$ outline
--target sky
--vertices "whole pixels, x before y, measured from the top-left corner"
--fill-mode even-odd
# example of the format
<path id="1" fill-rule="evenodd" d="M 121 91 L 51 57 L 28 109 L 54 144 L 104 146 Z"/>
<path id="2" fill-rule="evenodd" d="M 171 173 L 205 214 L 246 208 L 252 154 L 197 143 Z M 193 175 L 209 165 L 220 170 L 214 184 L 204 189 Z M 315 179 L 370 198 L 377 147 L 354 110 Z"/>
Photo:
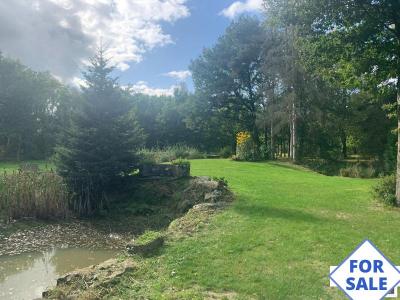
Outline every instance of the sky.
<path id="1" fill-rule="evenodd" d="M 178 83 L 185 82 L 192 91 L 193 85 L 188 67 L 191 61 L 200 55 L 203 49 L 214 44 L 232 20 L 243 14 L 260 14 L 262 10 L 262 0 L 242 0 L 238 1 L 228 0 L 1 0 L 0 5 L 0 50 L 7 56 L 17 59 L 37 71 L 49 71 L 59 79 L 72 85 L 78 85 L 82 82 L 80 74 L 101 42 L 107 50 L 106 54 L 111 58 L 111 63 L 116 66 L 116 73 L 122 85 L 132 84 L 136 91 L 154 95 L 171 94 Z"/>

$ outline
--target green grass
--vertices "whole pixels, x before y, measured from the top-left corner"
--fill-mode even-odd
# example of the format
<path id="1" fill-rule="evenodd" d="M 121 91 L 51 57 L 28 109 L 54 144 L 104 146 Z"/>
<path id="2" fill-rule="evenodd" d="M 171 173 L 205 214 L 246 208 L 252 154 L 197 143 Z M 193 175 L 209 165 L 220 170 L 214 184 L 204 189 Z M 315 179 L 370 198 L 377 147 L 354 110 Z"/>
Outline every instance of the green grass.
<path id="1" fill-rule="evenodd" d="M 135 257 L 140 266 L 132 275 L 127 276 L 110 291 L 110 297 L 126 299 L 203 299 L 208 291 L 228 295 L 236 295 L 238 299 L 346 299 L 338 289 L 329 287 L 329 266 L 336 265 L 344 258 L 365 238 L 369 238 L 396 264 L 400 264 L 400 240 L 397 236 L 400 225 L 400 213 L 399 209 L 383 208 L 372 199 L 371 188 L 377 180 L 328 177 L 288 163 L 251 163 L 212 159 L 191 161 L 192 175 L 199 176 L 224 177 L 236 196 L 235 202 L 225 211 L 213 217 L 211 223 L 194 236 L 167 244 L 160 256 L 146 259 Z M 0 163 L 0 172 L 17 170 L 20 163 Z M 46 168 L 46 162 L 39 162 L 40 168 Z"/>
<path id="2" fill-rule="evenodd" d="M 147 231 L 140 235 L 138 239 L 135 240 L 135 245 L 143 245 L 148 244 L 148 243 L 153 241 L 158 238 L 162 237 L 164 235 L 160 232 L 156 231 Z"/>
<path id="3" fill-rule="evenodd" d="M 400 210 L 384 208 L 373 201 L 370 192 L 375 180 L 329 177 L 287 164 L 271 163 L 248 163 L 225 160 L 192 160 L 192 175 L 204 175 L 226 178 L 237 197 L 232 207 L 213 218 L 212 223 L 197 235 L 168 245 L 160 257 L 141 261 L 142 267 L 130 277 L 126 277 L 111 293 L 117 297 L 160 299 L 201 299 L 206 291 L 235 293 L 239 299 L 346 299 L 336 288 L 329 288 L 329 266 L 339 264 L 364 238 L 369 238 L 395 263 L 400 264 L 400 240 L 397 235 L 400 224 Z"/>

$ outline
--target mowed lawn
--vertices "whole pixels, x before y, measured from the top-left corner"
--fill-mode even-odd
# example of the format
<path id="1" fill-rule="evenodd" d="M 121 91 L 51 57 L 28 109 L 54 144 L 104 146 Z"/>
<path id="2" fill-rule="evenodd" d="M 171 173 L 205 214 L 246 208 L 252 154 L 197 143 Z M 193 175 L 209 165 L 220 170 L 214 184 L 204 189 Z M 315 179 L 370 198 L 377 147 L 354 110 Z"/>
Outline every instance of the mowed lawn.
<path id="1" fill-rule="evenodd" d="M 346 299 L 336 288 L 329 288 L 329 266 L 338 264 L 362 241 L 367 238 L 371 240 L 396 264 L 400 264 L 400 210 L 384 208 L 372 199 L 370 192 L 375 180 L 329 177 L 283 163 L 250 163 L 225 160 L 193 160 L 191 174 L 223 177 L 228 180 L 229 185 L 236 195 L 236 201 L 229 209 L 213 218 L 212 223 L 196 236 L 168 245 L 161 256 L 146 262 L 147 266 L 146 274 L 135 273 L 132 280 L 127 280 L 115 291 L 117 295 L 134 297 L 140 295 L 152 299 L 166 298 L 170 299 L 201 298 L 195 290 L 221 292 L 236 296 L 240 299 Z"/>

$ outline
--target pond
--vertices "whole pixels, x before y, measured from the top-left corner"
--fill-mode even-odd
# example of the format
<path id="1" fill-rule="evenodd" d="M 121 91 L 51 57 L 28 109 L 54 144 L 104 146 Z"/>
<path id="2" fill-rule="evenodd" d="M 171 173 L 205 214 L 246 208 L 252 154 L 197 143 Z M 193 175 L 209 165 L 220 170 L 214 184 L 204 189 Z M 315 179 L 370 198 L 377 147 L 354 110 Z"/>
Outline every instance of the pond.
<path id="1" fill-rule="evenodd" d="M 12 256 L 0 256 L 0 300 L 9 300 L 16 299 L 20 300 L 41 298 L 42 292 L 48 288 L 56 284 L 56 279 L 62 275 L 77 269 L 100 263 L 116 255 L 119 252 L 115 250 L 93 250 L 77 248 L 70 248 L 64 249 L 56 248 L 42 253 L 38 252 L 28 253 Z"/>

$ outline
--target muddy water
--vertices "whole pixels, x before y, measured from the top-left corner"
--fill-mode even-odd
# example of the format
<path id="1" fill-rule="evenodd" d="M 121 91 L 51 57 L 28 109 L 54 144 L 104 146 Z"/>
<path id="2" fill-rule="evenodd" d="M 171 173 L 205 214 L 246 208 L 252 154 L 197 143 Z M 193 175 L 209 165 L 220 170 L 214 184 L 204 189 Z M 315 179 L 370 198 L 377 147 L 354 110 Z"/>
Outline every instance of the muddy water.
<path id="1" fill-rule="evenodd" d="M 16 299 L 20 300 L 41 298 L 41 293 L 49 287 L 54 286 L 58 277 L 68 272 L 102 262 L 116 255 L 118 251 L 112 250 L 101 250 L 71 249 L 55 249 L 41 253 L 28 253 L 12 256 L 0 256 L 0 300 L 9 300 Z"/>

